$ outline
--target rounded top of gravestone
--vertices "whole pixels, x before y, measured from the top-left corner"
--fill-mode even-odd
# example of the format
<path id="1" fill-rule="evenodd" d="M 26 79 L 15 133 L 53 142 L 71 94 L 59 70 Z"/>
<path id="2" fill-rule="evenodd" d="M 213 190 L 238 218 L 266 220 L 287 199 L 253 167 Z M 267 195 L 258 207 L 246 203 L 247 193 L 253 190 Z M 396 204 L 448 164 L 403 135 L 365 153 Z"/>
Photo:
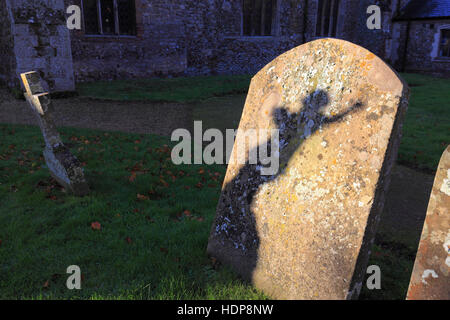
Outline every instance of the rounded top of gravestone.
<path id="1" fill-rule="evenodd" d="M 328 77 L 321 80 L 333 80 L 333 73 L 337 72 L 342 76 L 346 76 L 361 77 L 361 80 L 369 81 L 380 89 L 401 95 L 404 86 L 407 86 L 406 82 L 387 64 L 380 58 L 368 50 L 360 46 L 345 40 L 330 38 L 323 38 L 306 43 L 290 50 L 279 56 L 263 68 L 255 77 L 260 77 L 268 73 L 269 69 L 275 67 L 271 71 L 279 68 L 293 72 L 303 71 L 306 72 L 313 68 L 319 76 L 323 71 Z M 344 79 L 342 79 L 333 85 L 340 85 Z M 306 80 L 307 74 L 302 74 Z M 328 85 L 332 83 L 331 81 L 326 81 Z M 341 72 L 345 70 L 346 74 Z"/>
<path id="2" fill-rule="evenodd" d="M 322 110 L 329 114 L 338 114 L 345 110 L 346 106 L 342 104 L 355 102 L 365 95 L 388 95 L 394 97 L 401 97 L 409 90 L 405 81 L 388 65 L 381 59 L 366 49 L 350 42 L 338 39 L 324 38 L 303 44 L 281 55 L 264 67 L 253 77 L 249 92 L 250 96 L 262 98 L 261 113 L 260 118 L 271 118 L 269 110 L 281 105 L 291 111 L 298 109 L 290 103 L 298 100 L 309 99 L 313 96 L 321 95 L 326 98 L 328 102 L 322 102 Z"/>

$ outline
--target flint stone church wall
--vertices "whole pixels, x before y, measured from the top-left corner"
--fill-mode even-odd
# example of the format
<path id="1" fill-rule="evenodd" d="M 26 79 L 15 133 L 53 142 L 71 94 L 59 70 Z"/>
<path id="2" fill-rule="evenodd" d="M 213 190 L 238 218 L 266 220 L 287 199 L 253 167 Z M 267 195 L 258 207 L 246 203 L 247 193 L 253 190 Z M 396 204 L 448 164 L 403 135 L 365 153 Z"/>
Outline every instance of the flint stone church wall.
<path id="1" fill-rule="evenodd" d="M 242 37 L 242 4 L 241 0 L 210 0 L 206 1 L 188 0 L 169 1 L 163 0 L 136 0 L 136 11 L 137 35 L 133 37 L 107 36 L 87 36 L 81 31 L 71 31 L 71 37 L 75 76 L 77 81 L 87 81 L 91 80 L 159 76 L 254 73 L 278 55 L 302 43 L 303 13 L 302 5 L 298 1 L 280 0 L 277 7 L 278 22 L 274 27 L 274 35 L 267 37 Z M 80 0 L 70 1 L 66 0 L 66 5 L 70 2 L 79 4 Z"/>
<path id="2" fill-rule="evenodd" d="M 340 0 L 335 35 L 319 35 L 316 29 L 320 18 L 318 12 L 319 0 L 278 0 L 275 5 L 271 36 L 244 36 L 243 0 L 135 0 L 136 12 L 136 36 L 111 36 L 87 35 L 84 30 L 68 30 L 65 21 L 68 15 L 65 11 L 71 5 L 81 5 L 82 0 L 5 0 L 0 3 L 0 82 L 12 87 L 19 87 L 18 74 L 37 69 L 48 82 L 48 90 L 55 91 L 74 90 L 74 82 L 156 77 L 226 74 L 254 74 L 277 56 L 301 44 L 323 37 L 330 36 L 350 41 L 366 48 L 400 71 L 442 73 L 450 72 L 450 59 L 436 58 L 441 28 L 450 26 L 450 20 L 411 21 L 408 35 L 407 21 L 392 22 L 399 9 L 407 4 L 409 0 Z M 367 7 L 375 4 L 381 8 L 382 30 L 369 30 L 366 24 L 368 16 Z"/>

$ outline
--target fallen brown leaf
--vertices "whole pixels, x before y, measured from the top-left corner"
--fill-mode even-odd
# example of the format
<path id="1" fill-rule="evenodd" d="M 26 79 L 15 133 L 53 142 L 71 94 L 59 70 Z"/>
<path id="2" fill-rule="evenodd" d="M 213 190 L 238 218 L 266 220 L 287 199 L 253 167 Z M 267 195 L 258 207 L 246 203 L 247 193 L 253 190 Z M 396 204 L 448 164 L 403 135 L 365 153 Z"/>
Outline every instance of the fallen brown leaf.
<path id="1" fill-rule="evenodd" d="M 91 228 L 94 230 L 100 230 L 101 228 L 101 224 L 98 222 L 92 222 L 91 224 Z"/>
<path id="2" fill-rule="evenodd" d="M 203 186 L 204 185 L 200 182 L 199 182 L 194 186 L 197 188 L 202 188 Z"/>
<path id="3" fill-rule="evenodd" d="M 189 210 L 185 210 L 183 213 L 185 216 L 190 217 L 191 216 L 191 212 Z"/>
<path id="4" fill-rule="evenodd" d="M 137 195 L 137 199 L 140 200 L 148 200 L 149 198 L 149 197 L 144 195 L 138 194 Z"/>
<path id="5" fill-rule="evenodd" d="M 163 247 L 160 247 L 160 251 L 167 254 L 168 253 L 168 249 Z"/>
<path id="6" fill-rule="evenodd" d="M 134 182 L 136 178 L 136 172 L 132 172 L 130 178 L 129 176 L 129 181 L 132 182 Z"/>

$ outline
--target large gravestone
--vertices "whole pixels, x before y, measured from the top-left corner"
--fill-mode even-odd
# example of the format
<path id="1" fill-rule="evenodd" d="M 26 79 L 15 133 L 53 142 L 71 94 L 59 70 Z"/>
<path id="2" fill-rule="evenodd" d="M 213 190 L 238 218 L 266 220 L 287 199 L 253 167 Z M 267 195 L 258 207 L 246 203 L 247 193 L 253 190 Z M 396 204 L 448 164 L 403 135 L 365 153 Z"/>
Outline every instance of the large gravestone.
<path id="1" fill-rule="evenodd" d="M 26 91 L 24 94 L 33 112 L 37 117 L 45 142 L 44 158 L 52 176 L 63 186 L 68 190 L 73 192 L 76 195 L 82 196 L 89 193 L 89 188 L 84 176 L 83 170 L 80 163 L 77 159 L 63 143 L 54 123 L 53 116 L 53 107 L 48 93 L 44 91 L 39 74 L 36 72 L 21 73 L 22 81 Z"/>
<path id="2" fill-rule="evenodd" d="M 412 300 L 450 300 L 450 146 L 448 146 L 441 159 L 438 167 L 430 198 L 423 230 L 407 295 L 407 299 Z"/>
<path id="3" fill-rule="evenodd" d="M 392 166 L 395 161 L 401 134 L 402 121 L 407 108 L 409 93 L 408 87 L 390 67 L 369 51 L 352 43 L 335 39 L 322 39 L 302 45 L 285 53 L 266 66 L 252 79 L 231 158 L 236 159 L 239 142 L 247 129 L 279 129 L 279 152 L 280 170 L 273 176 L 262 176 L 260 165 L 231 163 L 228 167 L 210 237 L 207 251 L 210 255 L 227 264 L 273 298 L 288 299 L 355 299 L 359 295 L 377 225 L 383 206 Z M 245 151 L 258 147 L 249 143 Z"/>

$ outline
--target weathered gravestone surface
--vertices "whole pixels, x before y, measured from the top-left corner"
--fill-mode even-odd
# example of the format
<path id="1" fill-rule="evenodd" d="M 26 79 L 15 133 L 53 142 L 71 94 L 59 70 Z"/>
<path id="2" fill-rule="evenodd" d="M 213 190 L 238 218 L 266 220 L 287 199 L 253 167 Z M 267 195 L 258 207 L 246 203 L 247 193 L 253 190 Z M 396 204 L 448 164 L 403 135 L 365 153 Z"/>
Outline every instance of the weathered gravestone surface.
<path id="1" fill-rule="evenodd" d="M 280 170 L 274 176 L 261 176 L 257 165 L 230 163 L 228 167 L 208 245 L 208 253 L 222 262 L 232 266 L 235 270 L 273 298 L 286 299 L 355 299 L 359 295 L 378 221 L 382 208 L 391 170 L 395 160 L 400 139 L 403 118 L 407 108 L 409 93 L 408 87 L 390 67 L 372 53 L 349 42 L 335 39 L 322 39 L 302 45 L 285 53 L 266 66 L 252 79 L 231 158 L 236 156 L 238 143 L 245 129 L 278 128 Z M 246 150 L 257 147 L 249 144 Z"/>
<path id="2" fill-rule="evenodd" d="M 26 92 L 24 94 L 29 104 L 33 111 L 37 116 L 38 120 L 46 145 L 44 152 L 44 157 L 51 174 L 63 187 L 77 195 L 82 196 L 88 194 L 89 188 L 84 176 L 83 170 L 78 160 L 62 142 L 53 120 L 53 107 L 48 93 L 43 90 L 40 77 L 37 72 L 29 72 L 27 73 L 22 73 L 21 76 Z"/>
<path id="3" fill-rule="evenodd" d="M 426 217 L 411 279 L 407 296 L 407 299 L 414 300 L 450 300 L 450 146 L 448 146 L 440 160 L 431 194 Z"/>

